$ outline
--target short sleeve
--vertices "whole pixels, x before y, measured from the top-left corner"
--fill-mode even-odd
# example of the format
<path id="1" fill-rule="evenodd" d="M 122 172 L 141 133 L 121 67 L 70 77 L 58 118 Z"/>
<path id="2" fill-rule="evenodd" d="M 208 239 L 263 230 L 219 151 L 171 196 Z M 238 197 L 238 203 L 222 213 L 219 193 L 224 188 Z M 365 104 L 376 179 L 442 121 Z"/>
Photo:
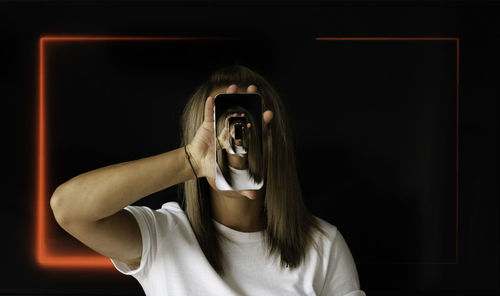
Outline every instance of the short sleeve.
<path id="1" fill-rule="evenodd" d="M 135 269 L 131 268 L 128 264 L 111 258 L 111 261 L 117 270 L 124 274 L 136 277 L 140 276 L 146 272 L 149 268 L 156 252 L 157 241 L 156 237 L 157 235 L 154 212 L 150 208 L 142 206 L 126 206 L 124 209 L 131 213 L 136 220 L 140 230 L 142 241 L 142 250 L 141 261 L 139 267 Z"/>
<path id="2" fill-rule="evenodd" d="M 345 240 L 339 231 L 335 227 L 335 231 L 332 244 L 328 258 L 328 264 L 324 286 L 320 295 L 351 296 L 367 296 L 364 292 L 360 290 L 360 284 L 354 260 Z"/>

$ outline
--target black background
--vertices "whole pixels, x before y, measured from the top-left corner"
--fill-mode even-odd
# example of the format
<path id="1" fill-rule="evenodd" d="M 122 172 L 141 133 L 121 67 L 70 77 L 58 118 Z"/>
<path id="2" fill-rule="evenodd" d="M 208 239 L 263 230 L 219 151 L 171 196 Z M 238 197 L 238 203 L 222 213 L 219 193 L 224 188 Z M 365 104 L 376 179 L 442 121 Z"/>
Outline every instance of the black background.
<path id="1" fill-rule="evenodd" d="M 4 236 L 0 294 L 77 294 L 140 295 L 142 290 L 136 281 L 113 270 L 69 270 L 38 267 L 34 257 L 38 76 L 38 45 L 40 36 L 77 36 L 224 37 L 228 40 L 49 42 L 46 47 L 46 66 L 48 197 L 59 184 L 76 175 L 103 166 L 166 152 L 179 146 L 179 118 L 186 100 L 214 68 L 229 63 L 242 63 L 264 75 L 283 97 L 293 127 L 301 185 L 311 212 L 337 226 L 346 239 L 357 264 L 362 289 L 369 295 L 495 295 L 499 293 L 498 132 L 499 6 L 493 2 L 272 2 L 169 3 L 165 2 L 32 2 L 0 2 L 0 77 L 4 155 L 3 200 L 0 219 Z M 458 199 L 456 173 L 457 145 L 456 40 L 411 41 L 317 41 L 315 37 L 458 37 L 460 49 Z M 53 249 L 92 254 L 49 220 L 50 240 Z M 154 208 L 178 197 L 175 186 L 139 201 Z"/>

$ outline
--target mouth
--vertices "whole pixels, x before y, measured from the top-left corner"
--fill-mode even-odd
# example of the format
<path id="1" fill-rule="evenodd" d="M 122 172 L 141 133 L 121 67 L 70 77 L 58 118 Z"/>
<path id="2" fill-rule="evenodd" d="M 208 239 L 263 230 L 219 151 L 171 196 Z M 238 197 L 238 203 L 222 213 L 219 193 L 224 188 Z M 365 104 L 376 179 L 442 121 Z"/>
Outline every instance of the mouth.
<path id="1" fill-rule="evenodd" d="M 238 193 L 252 200 L 255 200 L 257 198 L 258 190 L 245 190 L 243 191 L 238 191 Z"/>

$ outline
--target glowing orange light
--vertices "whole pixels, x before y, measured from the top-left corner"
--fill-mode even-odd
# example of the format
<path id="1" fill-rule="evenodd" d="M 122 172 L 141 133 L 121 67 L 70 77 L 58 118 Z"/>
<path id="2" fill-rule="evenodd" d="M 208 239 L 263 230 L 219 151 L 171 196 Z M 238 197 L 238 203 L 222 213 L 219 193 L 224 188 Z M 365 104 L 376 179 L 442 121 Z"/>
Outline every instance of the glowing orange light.
<path id="1" fill-rule="evenodd" d="M 47 240 L 47 226 L 49 209 L 46 183 L 47 179 L 46 148 L 46 107 L 45 84 L 46 80 L 45 71 L 45 62 L 44 49 L 47 42 L 64 42 L 87 41 L 162 41 L 169 40 L 173 41 L 186 40 L 237 40 L 237 38 L 213 37 L 109 37 L 75 36 L 44 36 L 39 39 L 39 82 L 38 109 L 37 150 L 36 206 L 36 210 L 35 227 L 36 231 L 35 246 L 35 255 L 36 261 L 41 267 L 60 268 L 99 268 L 111 269 L 112 265 L 109 259 L 103 256 L 96 255 L 80 256 L 57 254 L 51 253 Z"/>

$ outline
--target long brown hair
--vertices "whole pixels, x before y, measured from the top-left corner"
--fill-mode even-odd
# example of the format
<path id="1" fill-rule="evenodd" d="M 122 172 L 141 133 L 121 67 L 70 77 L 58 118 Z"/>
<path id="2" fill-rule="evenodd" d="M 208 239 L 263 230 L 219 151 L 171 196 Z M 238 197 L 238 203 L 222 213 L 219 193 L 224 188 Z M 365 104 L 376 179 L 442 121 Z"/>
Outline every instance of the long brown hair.
<path id="1" fill-rule="evenodd" d="M 254 84 L 262 98 L 263 103 L 262 110 L 272 110 L 273 118 L 263 131 L 264 158 L 263 162 L 266 169 L 264 199 L 265 240 L 270 255 L 277 252 L 280 256 L 282 269 L 286 266 L 293 268 L 298 267 L 305 257 L 307 250 L 313 246 L 317 250 L 317 246 L 313 239 L 314 229 L 326 235 L 315 218 L 307 209 L 303 201 L 295 161 L 295 154 L 290 130 L 287 125 L 287 117 L 284 104 L 275 89 L 268 83 L 264 77 L 244 66 L 238 65 L 230 65 L 217 70 L 200 86 L 187 103 L 181 118 L 182 134 L 181 147 L 191 142 L 204 119 L 204 107 L 206 99 L 213 90 L 235 84 L 240 88 L 246 89 L 249 85 Z M 219 274 L 223 275 L 222 260 L 222 253 L 220 247 L 220 237 L 212 220 L 212 212 L 208 181 L 204 177 L 196 180 L 192 179 L 184 182 L 184 195 L 180 205 L 185 211 L 202 250 L 212 266 Z"/>

